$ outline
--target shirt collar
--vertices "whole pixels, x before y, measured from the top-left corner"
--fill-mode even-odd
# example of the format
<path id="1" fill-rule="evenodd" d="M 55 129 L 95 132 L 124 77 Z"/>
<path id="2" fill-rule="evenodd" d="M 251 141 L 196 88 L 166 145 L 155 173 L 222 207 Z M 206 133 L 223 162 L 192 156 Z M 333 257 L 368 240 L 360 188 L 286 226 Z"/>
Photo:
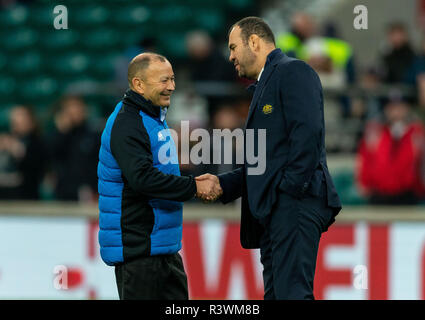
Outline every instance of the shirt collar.
<path id="1" fill-rule="evenodd" d="M 261 76 L 264 70 L 271 62 L 279 52 L 281 52 L 282 51 L 278 48 L 275 49 L 269 53 L 266 59 L 266 61 L 264 66 L 260 72 L 258 77 L 257 80 L 258 81 L 260 81 Z"/>
<path id="2" fill-rule="evenodd" d="M 163 123 L 164 121 L 165 120 L 168 109 L 167 107 L 161 107 L 160 118 L 160 119 Z"/>
<path id="3" fill-rule="evenodd" d="M 264 67 L 263 67 L 260 72 L 258 76 L 257 81 L 260 81 L 261 76 L 264 70 Z"/>
<path id="4" fill-rule="evenodd" d="M 258 83 L 259 83 L 261 77 L 264 70 L 271 62 L 275 58 L 277 54 L 281 53 L 281 49 L 277 48 L 275 49 L 269 53 L 266 59 L 266 62 L 264 66 L 260 72 L 256 81 L 250 85 L 246 88 L 249 92 L 254 92 Z"/>

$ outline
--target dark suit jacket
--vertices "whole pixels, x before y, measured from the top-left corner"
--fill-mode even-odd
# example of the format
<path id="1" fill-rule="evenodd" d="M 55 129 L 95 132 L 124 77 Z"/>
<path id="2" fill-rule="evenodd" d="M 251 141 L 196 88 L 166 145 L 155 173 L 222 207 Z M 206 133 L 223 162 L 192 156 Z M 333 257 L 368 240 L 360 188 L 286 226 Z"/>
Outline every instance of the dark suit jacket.
<path id="1" fill-rule="evenodd" d="M 341 203 L 327 168 L 325 145 L 325 136 L 322 89 L 320 80 L 315 71 L 305 62 L 289 57 L 282 53 L 280 49 L 276 49 L 268 55 L 263 72 L 255 89 L 248 116 L 245 129 L 245 163 L 243 167 L 218 176 L 223 190 L 221 201 L 225 203 L 232 201 L 241 196 L 242 200 L 241 227 L 241 243 L 244 248 L 258 248 L 262 229 L 258 221 L 270 213 L 278 195 L 279 189 L 295 198 L 300 199 L 308 195 L 313 196 L 326 195 L 328 206 L 334 209 L 334 217 L 341 209 Z M 266 167 L 264 173 L 258 175 L 248 174 L 249 168 L 255 168 L 257 164 L 249 164 L 246 153 L 247 129 L 254 130 L 255 136 L 253 148 L 258 152 L 258 129 L 266 129 Z M 322 186 L 326 186 L 326 190 L 321 190 Z"/>

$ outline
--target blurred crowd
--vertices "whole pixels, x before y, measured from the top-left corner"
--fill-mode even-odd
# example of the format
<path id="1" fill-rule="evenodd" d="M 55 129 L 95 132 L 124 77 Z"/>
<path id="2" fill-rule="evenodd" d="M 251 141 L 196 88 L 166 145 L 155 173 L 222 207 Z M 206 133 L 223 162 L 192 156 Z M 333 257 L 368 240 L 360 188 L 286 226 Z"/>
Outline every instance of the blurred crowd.
<path id="1" fill-rule="evenodd" d="M 312 66 L 320 76 L 325 94 L 325 112 L 327 130 L 339 132 L 336 137 L 341 137 L 349 127 L 349 123 L 359 123 L 352 135 L 354 142 L 350 145 L 327 143 L 329 152 L 348 152 L 356 156 L 355 178 L 359 192 L 372 204 L 414 204 L 423 202 L 425 198 L 425 131 L 422 119 L 425 109 L 425 40 L 421 52 L 416 52 L 404 24 L 396 21 L 387 26 L 387 47 L 377 59 L 379 63 L 364 69 L 357 68 L 355 48 L 339 36 L 337 28 L 331 24 L 318 27 L 311 16 L 304 13 L 298 13 L 293 16 L 290 30 L 275 35 L 277 46 L 288 55 L 304 60 Z M 41 126 L 30 106 L 18 105 L 9 110 L 9 131 L 0 133 L 0 199 L 48 199 L 93 202 L 97 200 L 97 163 L 101 130 L 95 130 L 89 121 L 89 108 L 84 96 L 66 95 L 56 104 L 49 124 Z M 204 30 L 196 30 L 187 34 L 186 41 L 187 58 L 174 64 L 177 86 L 167 118 L 169 126 L 180 133 L 182 121 L 189 121 L 191 130 L 196 128 L 217 129 L 231 129 L 242 128 L 249 109 L 250 96 L 244 89 L 250 82 L 238 78 L 228 58 L 225 43 L 219 44 Z M 144 51 L 156 51 L 155 39 L 145 39 L 138 44 L 126 50 L 117 62 L 115 79 L 116 87 L 126 90 L 127 64 L 133 56 Z M 219 173 L 236 168 L 238 164 L 234 160 L 232 164 L 181 164 L 182 174 Z M 196 144 L 199 140 L 187 142 L 191 145 Z M 111 111 L 117 101 L 111 101 Z M 234 144 L 234 154 L 239 152 Z M 211 143 L 211 155 L 215 151 Z"/>
<path id="2" fill-rule="evenodd" d="M 63 201 L 95 201 L 97 197 L 97 174 L 96 170 L 100 143 L 100 136 L 98 132 L 93 131 L 87 122 L 87 106 L 81 97 L 67 96 L 61 99 L 55 112 L 50 127 L 42 130 L 31 106 L 19 105 L 12 108 L 9 113 L 10 130 L 0 134 L 0 199 L 17 200 L 26 200 L 53 199 Z"/>

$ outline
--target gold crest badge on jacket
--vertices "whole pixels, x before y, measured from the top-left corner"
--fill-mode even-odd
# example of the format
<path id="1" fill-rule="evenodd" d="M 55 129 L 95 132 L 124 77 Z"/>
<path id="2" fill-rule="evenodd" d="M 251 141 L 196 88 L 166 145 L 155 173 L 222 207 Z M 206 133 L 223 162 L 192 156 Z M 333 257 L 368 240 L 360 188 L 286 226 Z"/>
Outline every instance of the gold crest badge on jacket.
<path id="1" fill-rule="evenodd" d="M 271 105 L 267 104 L 263 106 L 262 110 L 264 114 L 269 114 L 273 111 L 273 107 Z"/>

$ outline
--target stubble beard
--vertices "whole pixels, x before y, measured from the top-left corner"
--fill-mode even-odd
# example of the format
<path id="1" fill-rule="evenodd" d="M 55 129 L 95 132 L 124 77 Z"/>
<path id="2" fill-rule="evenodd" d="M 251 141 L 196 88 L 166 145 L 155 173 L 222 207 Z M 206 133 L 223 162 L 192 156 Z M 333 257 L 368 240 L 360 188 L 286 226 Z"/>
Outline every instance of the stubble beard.
<path id="1" fill-rule="evenodd" d="M 239 77 L 244 78 L 250 79 L 251 80 L 255 80 L 257 76 L 253 74 L 249 74 L 246 69 L 247 66 L 251 66 L 254 65 L 257 59 L 256 55 L 254 54 L 248 46 L 245 47 L 243 58 L 243 64 L 239 64 L 240 68 L 239 72 L 238 73 Z"/>

